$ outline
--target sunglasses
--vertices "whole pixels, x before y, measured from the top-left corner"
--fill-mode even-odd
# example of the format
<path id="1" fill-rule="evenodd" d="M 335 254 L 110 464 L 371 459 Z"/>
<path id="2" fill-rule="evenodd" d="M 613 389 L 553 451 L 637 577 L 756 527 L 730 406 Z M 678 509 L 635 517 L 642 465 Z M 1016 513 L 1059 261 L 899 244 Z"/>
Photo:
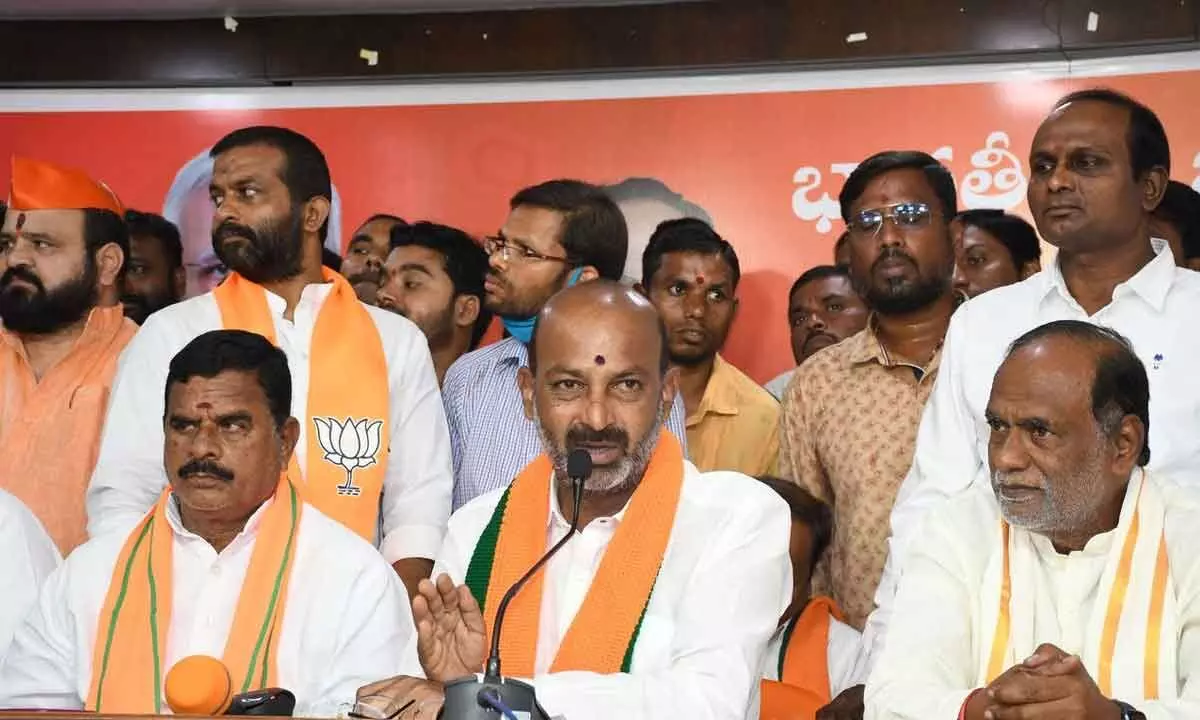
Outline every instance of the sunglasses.
<path id="1" fill-rule="evenodd" d="M 921 202 L 904 202 L 877 208 L 866 209 L 859 212 L 850 219 L 847 226 L 852 234 L 861 237 L 872 237 L 878 234 L 886 221 L 892 222 L 894 226 L 903 231 L 927 227 L 935 213 L 928 204 Z"/>

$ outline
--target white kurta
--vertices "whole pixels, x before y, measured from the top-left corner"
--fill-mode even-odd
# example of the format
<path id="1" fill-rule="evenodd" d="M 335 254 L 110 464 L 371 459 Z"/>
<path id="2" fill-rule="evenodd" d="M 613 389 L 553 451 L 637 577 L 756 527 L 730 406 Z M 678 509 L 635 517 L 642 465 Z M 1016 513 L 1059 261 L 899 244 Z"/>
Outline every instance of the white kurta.
<path id="1" fill-rule="evenodd" d="M 1022 282 L 987 292 L 962 305 L 952 318 L 943 347 L 940 371 L 920 424 L 912 468 L 900 488 L 891 517 L 890 553 L 876 597 L 877 608 L 864 630 L 865 651 L 874 655 L 888 627 L 890 608 L 908 545 L 924 513 L 976 483 L 988 489 L 987 445 L 990 432 L 984 416 L 993 380 L 1011 342 L 1026 332 L 1051 321 L 1069 319 L 1090 322 L 1112 328 L 1128 338 L 1147 372 L 1150 388 L 1150 471 L 1160 480 L 1200 488 L 1200 383 L 1193 367 L 1200 356 L 1200 333 L 1195 332 L 1195 321 L 1200 312 L 1200 273 L 1178 268 L 1165 241 L 1155 240 L 1156 257 L 1128 280 L 1116 286 L 1111 302 L 1090 318 L 1069 292 L 1057 263 Z"/>
<path id="2" fill-rule="evenodd" d="M 0 597 L 0 660 L 4 657 L 14 634 L 36 601 L 41 585 L 61 562 L 60 554 L 39 521 L 21 501 L 6 491 L 0 490 L 0 575 L 6 587 Z"/>
<path id="3" fill-rule="evenodd" d="M 789 554 L 790 516 L 785 503 L 769 488 L 741 474 L 729 472 L 702 473 L 686 462 L 685 478 L 669 544 L 634 650 L 630 673 L 605 675 L 583 672 L 546 673 L 595 576 L 607 546 L 622 521 L 623 513 L 593 521 L 570 541 L 548 564 L 542 603 L 534 683 L 539 701 L 548 712 L 575 720 L 687 718 L 691 720 L 743 720 L 749 708 L 752 690 L 759 680 L 762 654 L 791 595 Z M 473 551 L 502 494 L 502 490 L 482 495 L 454 513 L 434 573 L 447 573 L 457 583 L 462 583 Z M 547 521 L 547 548 L 563 536 L 569 527 L 554 502 Z M 414 644 L 407 650 L 406 675 L 422 675 Z"/>
<path id="4" fill-rule="evenodd" d="M 866 720 L 955 720 L 967 695 L 976 687 L 980 653 L 977 627 L 987 599 L 981 593 L 997 591 L 983 580 L 991 555 L 1001 552 L 996 529 L 1000 520 L 998 506 L 990 491 L 977 486 L 928 514 L 912 544 L 896 597 L 890 630 L 866 685 Z M 1117 697 L 1143 711 L 1150 720 L 1193 720 L 1200 716 L 1200 553 L 1200 492 L 1169 486 L 1160 486 L 1166 506 L 1165 535 L 1178 608 L 1180 635 L 1177 658 L 1179 699 L 1171 701 L 1148 701 L 1134 697 Z M 1038 643 L 1051 643 L 1070 653 L 1081 654 L 1116 530 L 1092 538 L 1083 550 L 1061 556 L 1042 535 L 1033 538 L 1041 576 L 1047 578 L 1050 586 L 1039 591 L 1033 626 Z M 1123 516 L 1132 511 L 1132 502 L 1126 501 Z M 1098 669 L 1087 668 L 1094 679 Z"/>
<path id="5" fill-rule="evenodd" d="M 164 393 L 169 364 L 174 355 L 199 334 L 223 328 L 215 297 L 210 293 L 163 309 L 149 317 L 122 355 L 114 383 L 97 464 L 87 495 L 88 529 L 91 537 L 131 527 L 155 502 L 168 481 L 162 462 Z M 410 557 L 435 558 L 449 513 L 453 483 L 449 438 L 441 397 L 425 337 L 415 325 L 396 314 L 365 305 L 379 333 L 388 368 L 390 438 L 384 442 L 389 453 L 381 503 L 381 525 L 377 543 L 388 562 Z M 266 293 L 278 345 L 287 355 L 293 386 L 292 414 L 301 422 L 296 454 L 302 472 L 310 461 L 323 461 L 307 457 L 307 437 L 314 429 L 307 408 L 313 333 L 318 314 L 333 284 L 314 284 L 304 289 L 291 321 L 283 319 L 286 301 L 270 292 Z"/>
<path id="6" fill-rule="evenodd" d="M 308 505 L 301 518 L 276 661 L 279 685 L 297 695 L 296 716 L 334 717 L 345 703 L 353 703 L 358 687 L 398 673 L 403 649 L 415 633 L 407 595 L 396 573 L 366 541 Z M 90 687 L 94 645 L 100 614 L 127 533 L 116 533 L 91 540 L 73 552 L 45 584 L 37 608 L 17 632 L 11 651 L 0 668 L 0 707 L 81 709 Z M 174 530 L 172 610 L 164 672 L 181 658 L 195 654 L 222 656 L 265 506 L 249 520 L 245 529 L 220 554 L 205 540 L 181 528 L 174 503 L 168 516 Z"/>

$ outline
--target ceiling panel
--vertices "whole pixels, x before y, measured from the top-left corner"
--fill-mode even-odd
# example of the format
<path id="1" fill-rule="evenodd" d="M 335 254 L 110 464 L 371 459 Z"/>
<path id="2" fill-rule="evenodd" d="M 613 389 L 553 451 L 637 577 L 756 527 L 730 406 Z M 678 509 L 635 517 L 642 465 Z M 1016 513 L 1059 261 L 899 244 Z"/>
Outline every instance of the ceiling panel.
<path id="1" fill-rule="evenodd" d="M 0 19 L 126 19 L 220 17 L 225 15 L 242 16 L 382 13 L 525 9 L 543 7 L 654 4 L 672 0 L 0 0 Z"/>

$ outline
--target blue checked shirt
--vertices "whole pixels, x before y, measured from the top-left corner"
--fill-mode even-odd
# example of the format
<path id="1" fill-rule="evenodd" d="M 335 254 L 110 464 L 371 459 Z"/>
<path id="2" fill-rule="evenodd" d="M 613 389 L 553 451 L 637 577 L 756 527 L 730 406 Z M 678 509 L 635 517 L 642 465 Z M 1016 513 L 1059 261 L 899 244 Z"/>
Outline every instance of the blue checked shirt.
<path id="1" fill-rule="evenodd" d="M 523 343 L 511 337 L 462 356 L 448 370 L 443 383 L 443 399 L 450 432 L 454 474 L 453 509 L 457 509 L 476 497 L 509 484 L 543 449 L 538 429 L 534 422 L 526 418 L 517 380 L 518 369 L 527 364 L 527 350 Z M 666 424 L 668 429 L 679 439 L 686 453 L 685 410 L 681 396 L 677 395 Z"/>

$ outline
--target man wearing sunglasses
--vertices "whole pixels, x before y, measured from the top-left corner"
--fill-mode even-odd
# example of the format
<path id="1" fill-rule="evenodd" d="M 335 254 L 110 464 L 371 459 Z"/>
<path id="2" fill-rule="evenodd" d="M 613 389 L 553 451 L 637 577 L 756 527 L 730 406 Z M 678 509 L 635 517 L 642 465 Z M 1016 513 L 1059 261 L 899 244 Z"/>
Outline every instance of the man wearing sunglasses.
<path id="1" fill-rule="evenodd" d="M 833 506 L 835 531 L 831 549 L 814 576 L 814 589 L 833 596 L 851 625 L 861 629 L 873 606 L 872 599 L 887 556 L 886 521 L 898 488 L 909 465 L 920 414 L 938 371 L 943 338 L 958 299 L 952 289 L 954 250 L 948 225 L 956 210 L 956 185 L 948 170 L 928 154 L 911 151 L 887 151 L 868 158 L 849 176 L 838 200 L 849 231 L 850 274 L 854 285 L 872 313 L 864 330 L 818 352 L 801 365 L 784 395 L 781 427 L 780 474 Z M 834 701 L 843 710 L 861 704 L 861 684 Z"/>
<path id="2" fill-rule="evenodd" d="M 445 374 L 442 393 L 450 429 L 455 480 L 452 506 L 456 509 L 478 496 L 506 485 L 542 451 L 537 425 L 525 417 L 517 382 L 518 370 L 528 362 L 527 349 L 537 314 L 555 293 L 569 286 L 599 278 L 620 280 L 625 263 L 628 243 L 626 223 L 617 205 L 597 186 L 574 180 L 552 180 L 520 191 L 510 200 L 510 212 L 501 230 L 484 242 L 489 259 L 484 285 L 484 307 L 500 316 L 510 337 L 460 357 Z M 683 401 L 677 396 L 666 425 L 681 442 L 685 442 Z"/>
<path id="3" fill-rule="evenodd" d="M 1147 370 L 1153 402 L 1150 409 L 1152 455 L 1147 471 L 1170 482 L 1195 485 L 1194 472 L 1200 465 L 1200 437 L 1195 428 L 1200 408 L 1200 385 L 1195 381 L 1194 364 L 1200 353 L 1200 334 L 1195 333 L 1195 319 L 1200 311 L 1200 275 L 1176 267 L 1169 245 L 1151 234 L 1151 216 L 1164 194 L 1170 170 L 1170 152 L 1165 130 L 1153 111 L 1129 97 L 1111 90 L 1093 89 L 1073 93 L 1058 101 L 1035 135 L 1030 154 L 1029 207 L 1042 238 L 1059 249 L 1054 265 L 1024 281 L 985 293 L 960 308 L 948 333 L 942 370 L 921 423 L 913 464 L 893 510 L 889 563 L 876 601 L 880 604 L 863 637 L 867 648 L 877 653 L 909 545 L 929 511 L 975 487 L 986 488 L 990 482 L 986 464 L 989 433 L 985 412 L 994 376 L 1010 343 L 1027 331 L 1054 320 L 1081 320 L 1109 327 L 1127 337 Z M 1044 442 L 1057 442 L 1052 432 Z"/>

